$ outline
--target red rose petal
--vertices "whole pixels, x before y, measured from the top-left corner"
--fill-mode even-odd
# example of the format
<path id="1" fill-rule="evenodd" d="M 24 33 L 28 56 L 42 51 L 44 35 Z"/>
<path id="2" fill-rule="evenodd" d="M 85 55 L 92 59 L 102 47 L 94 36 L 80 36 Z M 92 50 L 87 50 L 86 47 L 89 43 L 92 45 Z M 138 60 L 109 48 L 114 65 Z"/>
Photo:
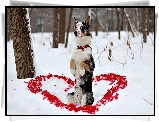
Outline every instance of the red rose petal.
<path id="1" fill-rule="evenodd" d="M 106 74 L 102 74 L 98 76 L 93 77 L 93 82 L 98 82 L 102 80 L 106 80 L 104 81 L 109 82 L 111 83 L 108 85 L 112 85 L 112 86 L 111 88 L 107 90 L 107 91 L 103 96 L 101 100 L 97 101 L 98 102 L 94 105 L 90 106 L 80 106 L 78 107 L 72 104 L 69 105 L 62 102 L 59 98 L 52 94 L 51 94 L 46 90 L 42 91 L 41 86 L 42 88 L 42 83 L 40 82 L 46 81 L 52 77 L 59 79 L 65 80 L 63 81 L 69 85 L 69 87 L 64 90 L 66 92 L 75 85 L 73 81 L 69 78 L 68 78 L 62 74 L 62 76 L 54 75 L 53 75 L 49 73 L 47 76 L 43 76 L 43 75 L 38 76 L 34 79 L 32 79 L 28 82 L 24 82 L 27 83 L 28 90 L 32 91 L 30 92 L 37 94 L 35 93 L 41 92 L 41 94 L 45 97 L 42 99 L 47 99 L 50 103 L 55 105 L 57 107 L 61 107 L 62 109 L 66 109 L 70 111 L 76 111 L 74 112 L 82 111 L 90 114 L 94 114 L 98 111 L 100 106 L 106 105 L 106 103 L 110 102 L 116 99 L 118 99 L 119 95 L 117 92 L 120 90 L 118 89 L 124 89 L 127 85 L 127 81 L 125 76 L 121 76 L 113 73 Z M 116 83 L 114 86 L 111 84 L 113 84 L 116 82 L 114 81 L 118 81 Z M 54 86 L 56 86 L 55 84 Z"/>

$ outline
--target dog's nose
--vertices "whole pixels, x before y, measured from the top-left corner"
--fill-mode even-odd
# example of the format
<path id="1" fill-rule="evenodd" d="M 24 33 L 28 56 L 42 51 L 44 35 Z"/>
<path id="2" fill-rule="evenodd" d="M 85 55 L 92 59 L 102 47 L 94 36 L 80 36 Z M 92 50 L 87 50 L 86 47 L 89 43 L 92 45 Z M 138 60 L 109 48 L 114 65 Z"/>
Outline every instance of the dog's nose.
<path id="1" fill-rule="evenodd" d="M 78 31 L 78 35 L 79 34 L 82 32 Z"/>

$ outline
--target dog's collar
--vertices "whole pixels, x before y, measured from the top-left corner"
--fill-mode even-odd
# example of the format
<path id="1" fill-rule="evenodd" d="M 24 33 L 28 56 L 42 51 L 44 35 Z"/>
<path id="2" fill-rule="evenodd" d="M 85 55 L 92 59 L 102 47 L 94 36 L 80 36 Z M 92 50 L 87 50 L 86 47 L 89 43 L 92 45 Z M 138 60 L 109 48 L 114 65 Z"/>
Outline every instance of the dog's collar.
<path id="1" fill-rule="evenodd" d="M 84 45 L 86 46 L 77 46 L 77 49 L 80 49 L 85 50 L 83 49 L 91 46 L 88 45 Z"/>

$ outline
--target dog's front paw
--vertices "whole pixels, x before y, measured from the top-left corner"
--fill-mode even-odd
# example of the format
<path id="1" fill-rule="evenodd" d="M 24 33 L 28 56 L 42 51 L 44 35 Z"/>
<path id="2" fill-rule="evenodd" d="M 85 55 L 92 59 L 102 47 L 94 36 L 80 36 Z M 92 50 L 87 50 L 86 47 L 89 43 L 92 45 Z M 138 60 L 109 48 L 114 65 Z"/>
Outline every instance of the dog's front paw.
<path id="1" fill-rule="evenodd" d="M 80 62 L 79 68 L 79 72 L 82 77 L 85 73 L 84 64 L 86 64 L 82 61 L 83 62 Z"/>
<path id="2" fill-rule="evenodd" d="M 72 93 L 68 93 L 67 96 L 67 104 L 72 104 L 70 103 L 76 104 L 76 102 L 74 96 L 75 93 L 73 91 Z"/>
<path id="3" fill-rule="evenodd" d="M 83 70 L 79 69 L 80 74 L 82 77 L 85 73 L 85 69 L 81 69 Z"/>
<path id="4" fill-rule="evenodd" d="M 86 104 L 88 105 L 92 105 L 94 101 L 93 92 L 89 92 L 87 93 L 86 94 L 86 100 L 87 98 Z"/>

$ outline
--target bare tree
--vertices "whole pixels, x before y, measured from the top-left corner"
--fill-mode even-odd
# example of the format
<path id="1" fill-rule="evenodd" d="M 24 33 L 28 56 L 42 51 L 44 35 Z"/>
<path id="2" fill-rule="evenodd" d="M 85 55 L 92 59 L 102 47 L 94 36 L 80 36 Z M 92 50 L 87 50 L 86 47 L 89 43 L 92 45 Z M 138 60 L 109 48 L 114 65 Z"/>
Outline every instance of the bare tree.
<path id="1" fill-rule="evenodd" d="M 60 18 L 59 14 L 59 10 L 61 9 L 57 8 L 54 8 L 53 11 L 53 43 L 52 48 L 58 48 L 59 40 L 59 16 Z"/>
<path id="2" fill-rule="evenodd" d="M 146 21 L 146 15 L 147 11 L 146 13 L 146 8 L 142 8 L 142 30 L 143 38 L 143 42 L 146 43 L 147 41 L 147 29 L 146 26 L 147 28 Z"/>
<path id="3" fill-rule="evenodd" d="M 124 15 L 122 11 L 121 14 L 121 29 L 123 32 L 124 28 L 124 23 L 123 25 L 124 21 Z"/>
<path id="4" fill-rule="evenodd" d="M 105 17 L 104 15 L 105 25 L 106 27 L 105 28 L 108 33 L 108 8 L 105 9 L 105 15 L 104 13 Z"/>
<path id="5" fill-rule="evenodd" d="M 117 23 L 118 27 L 118 39 L 120 39 L 120 9 L 118 8 L 116 8 L 117 19 L 118 25 Z"/>
<path id="6" fill-rule="evenodd" d="M 95 35 L 98 36 L 98 17 L 97 16 L 98 8 L 95 8 Z"/>
<path id="7" fill-rule="evenodd" d="M 150 8 L 150 19 L 151 17 L 150 29 L 148 30 L 151 30 L 152 33 L 154 29 L 154 21 L 155 15 L 154 8 Z"/>
<path id="8" fill-rule="evenodd" d="M 139 12 L 139 32 L 142 33 L 142 8 L 138 8 Z"/>
<path id="9" fill-rule="evenodd" d="M 11 29 L 10 26 L 9 11 L 9 8 L 7 8 L 7 41 L 9 41 L 11 36 L 11 31 L 10 33 L 11 30 L 9 29 Z"/>
<path id="10" fill-rule="evenodd" d="M 137 31 L 138 30 L 139 32 L 139 17 L 138 8 L 134 8 L 134 16 L 135 20 L 134 21 L 134 25 Z"/>
<path id="11" fill-rule="evenodd" d="M 65 44 L 65 48 L 67 48 L 68 40 L 70 27 L 71 25 L 71 21 L 73 10 L 73 8 L 71 8 L 70 11 L 68 24 L 67 31 L 66 40 Z"/>
<path id="12" fill-rule="evenodd" d="M 88 16 L 88 12 L 89 8 L 84 8 L 85 10 L 85 19 L 88 18 L 89 14 Z"/>
<path id="13" fill-rule="evenodd" d="M 22 79 L 29 78 L 33 78 L 35 75 L 35 70 L 33 58 L 33 51 L 31 45 L 31 39 L 29 34 L 30 32 L 28 25 L 29 23 L 27 17 L 26 19 L 27 10 L 24 8 L 10 8 L 9 10 L 11 26 L 11 39 L 13 40 L 13 44 L 15 60 L 17 74 L 17 78 Z"/>
<path id="14" fill-rule="evenodd" d="M 150 31 L 149 28 L 150 16 L 150 11 L 149 10 L 151 9 L 148 8 L 146 9 L 147 13 L 147 34 L 148 36 Z"/>
<path id="15" fill-rule="evenodd" d="M 121 10 L 126 20 L 126 22 L 128 25 L 128 31 L 130 29 L 131 32 L 133 37 L 135 37 L 134 31 L 130 20 L 128 15 L 124 8 L 121 8 Z"/>
<path id="16" fill-rule="evenodd" d="M 32 12 L 33 8 L 30 8 L 29 12 L 29 16 Z"/>
<path id="17" fill-rule="evenodd" d="M 102 25 L 102 23 L 99 18 L 98 15 L 99 17 L 98 12 L 99 8 L 95 8 L 97 9 L 94 9 L 94 12 L 92 8 L 91 10 L 91 14 L 94 16 L 95 20 L 95 30 L 97 35 L 98 35 L 98 31 L 99 27 L 98 29 L 99 26 L 103 32 L 106 32 L 106 28 Z"/>
<path id="18" fill-rule="evenodd" d="M 60 43 L 64 44 L 65 38 L 65 27 L 66 13 L 66 8 L 60 8 L 60 17 L 59 30 L 59 35 L 60 33 L 59 39 L 59 43 Z"/>

